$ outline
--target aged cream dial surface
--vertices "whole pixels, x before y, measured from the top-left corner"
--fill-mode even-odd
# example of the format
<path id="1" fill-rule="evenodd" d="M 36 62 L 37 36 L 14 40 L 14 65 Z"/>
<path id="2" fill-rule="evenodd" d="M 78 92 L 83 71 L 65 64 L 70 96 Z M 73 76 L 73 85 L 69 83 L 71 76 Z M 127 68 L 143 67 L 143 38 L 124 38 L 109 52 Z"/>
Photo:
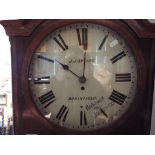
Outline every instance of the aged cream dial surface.
<path id="1" fill-rule="evenodd" d="M 54 124 L 69 129 L 84 131 L 89 130 L 94 130 L 106 127 L 115 122 L 123 116 L 130 106 L 134 99 L 136 93 L 137 83 L 137 73 L 136 60 L 133 52 L 120 35 L 114 31 L 101 25 L 86 23 L 80 23 L 76 24 L 68 25 L 54 31 L 45 38 L 37 49 L 33 54 L 30 67 L 28 80 L 33 100 L 42 115 L 48 119 Z"/>

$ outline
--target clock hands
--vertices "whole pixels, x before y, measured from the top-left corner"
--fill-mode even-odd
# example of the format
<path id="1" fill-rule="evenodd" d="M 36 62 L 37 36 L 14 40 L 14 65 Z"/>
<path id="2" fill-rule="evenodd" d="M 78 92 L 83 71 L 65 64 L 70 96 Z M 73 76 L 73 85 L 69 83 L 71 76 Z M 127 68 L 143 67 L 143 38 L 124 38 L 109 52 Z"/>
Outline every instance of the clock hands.
<path id="1" fill-rule="evenodd" d="M 39 55 L 38 54 L 38 58 L 48 61 L 54 63 L 55 61 L 61 65 L 63 69 L 68 71 L 72 73 L 74 75 L 80 79 L 80 77 L 71 70 L 70 69 L 68 65 L 63 64 L 57 60 L 55 59 L 56 60 L 50 59 L 49 58 Z M 79 79 L 79 81 L 80 81 L 80 80 Z"/>
<path id="2" fill-rule="evenodd" d="M 86 52 L 84 52 L 84 58 L 83 71 L 83 76 L 80 77 L 79 80 L 81 83 L 85 83 L 86 81 L 85 73 L 85 69 L 86 57 Z"/>
<path id="3" fill-rule="evenodd" d="M 62 63 L 55 59 L 56 60 L 50 59 L 49 58 L 39 55 L 38 54 L 38 58 L 48 61 L 52 63 L 56 62 L 55 61 L 61 65 L 63 69 L 68 71 L 74 75 L 74 76 L 78 77 L 80 83 L 85 83 L 86 82 L 85 71 L 86 57 L 86 52 L 84 52 L 84 58 L 83 71 L 83 75 L 81 77 L 79 76 L 71 70 L 70 69 L 68 65 Z"/>
<path id="4" fill-rule="evenodd" d="M 108 117 L 108 116 L 102 108 L 100 108 L 101 113 L 106 117 Z"/>
<path id="5" fill-rule="evenodd" d="M 84 52 L 84 60 L 83 73 L 83 77 L 86 77 L 84 76 L 85 72 L 85 68 L 86 58 L 86 52 Z"/>
<path id="6" fill-rule="evenodd" d="M 61 65 L 63 69 L 69 71 L 70 72 L 77 77 L 80 78 L 80 77 L 71 70 L 70 70 L 69 66 L 61 63 L 57 60 L 55 61 L 57 62 Z"/>

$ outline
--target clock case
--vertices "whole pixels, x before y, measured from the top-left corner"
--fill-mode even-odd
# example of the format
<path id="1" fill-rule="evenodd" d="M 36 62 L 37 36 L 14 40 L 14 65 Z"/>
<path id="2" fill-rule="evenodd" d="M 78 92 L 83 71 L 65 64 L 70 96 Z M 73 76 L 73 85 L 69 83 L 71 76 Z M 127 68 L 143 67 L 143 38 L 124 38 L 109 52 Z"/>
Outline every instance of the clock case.
<path id="1" fill-rule="evenodd" d="M 14 122 L 14 126 L 15 134 L 150 134 L 151 120 L 152 107 L 153 97 L 154 75 L 155 57 L 155 25 L 150 23 L 146 20 L 96 20 L 88 20 L 84 19 L 80 20 L 30 20 L 5 20 L 0 22 L 4 27 L 9 38 L 11 44 L 12 72 L 13 106 Z M 137 93 L 134 101 L 131 107 L 123 117 L 117 121 L 112 125 L 105 129 L 96 130 L 92 131 L 75 131 L 59 127 L 46 120 L 37 109 L 32 99 L 28 83 L 28 76 L 29 66 L 32 54 L 37 47 L 44 38 L 50 33 L 56 29 L 69 24 L 73 24 L 74 23 L 94 23 L 103 25 L 108 27 L 119 33 L 126 41 L 129 45 L 135 52 L 138 68 L 138 82 Z"/>

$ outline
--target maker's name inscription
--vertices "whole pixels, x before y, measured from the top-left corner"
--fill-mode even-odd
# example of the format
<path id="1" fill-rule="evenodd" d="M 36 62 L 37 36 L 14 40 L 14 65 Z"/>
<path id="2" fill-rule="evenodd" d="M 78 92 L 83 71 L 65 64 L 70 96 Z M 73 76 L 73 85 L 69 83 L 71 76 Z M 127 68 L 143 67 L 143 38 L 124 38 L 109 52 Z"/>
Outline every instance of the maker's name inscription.
<path id="1" fill-rule="evenodd" d="M 102 95 L 99 99 L 94 102 L 91 103 L 86 105 L 85 108 L 87 111 L 91 110 L 92 109 L 96 106 L 102 102 L 103 102 L 104 98 Z"/>

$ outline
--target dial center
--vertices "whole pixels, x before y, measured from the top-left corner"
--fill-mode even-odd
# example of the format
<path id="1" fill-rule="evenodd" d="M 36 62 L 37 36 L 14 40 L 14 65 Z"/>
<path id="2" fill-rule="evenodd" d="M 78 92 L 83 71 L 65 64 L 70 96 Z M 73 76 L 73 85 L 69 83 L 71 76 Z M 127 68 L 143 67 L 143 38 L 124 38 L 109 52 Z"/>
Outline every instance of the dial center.
<path id="1" fill-rule="evenodd" d="M 82 77 L 79 78 L 79 82 L 81 83 L 85 83 L 86 82 L 86 78 L 82 76 Z"/>

